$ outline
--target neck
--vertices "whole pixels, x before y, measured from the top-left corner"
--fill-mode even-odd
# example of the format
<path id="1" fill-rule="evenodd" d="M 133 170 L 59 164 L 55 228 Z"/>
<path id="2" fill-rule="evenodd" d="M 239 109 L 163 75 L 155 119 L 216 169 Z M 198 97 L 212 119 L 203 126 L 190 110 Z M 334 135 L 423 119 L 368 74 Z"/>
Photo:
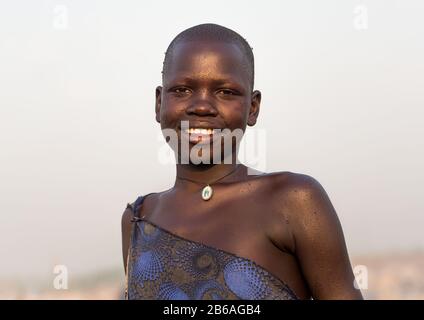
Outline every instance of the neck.
<path id="1" fill-rule="evenodd" d="M 198 187 L 193 181 L 203 184 L 213 183 L 214 181 L 224 177 L 224 178 L 218 182 L 231 182 L 236 181 L 247 174 L 247 167 L 240 163 L 238 159 L 238 148 L 233 148 L 234 151 L 225 156 L 224 153 L 221 157 L 221 162 L 217 164 L 192 164 L 194 163 L 183 164 L 179 161 L 176 165 L 176 178 L 174 187 Z M 237 172 L 230 173 L 235 170 Z M 229 177 L 226 177 L 227 173 Z"/>
<path id="2" fill-rule="evenodd" d="M 229 175 L 218 182 L 229 182 L 238 181 L 242 177 L 246 175 L 246 168 L 243 164 L 239 163 L 232 163 L 230 164 L 202 164 L 198 165 L 188 164 L 177 164 L 176 168 L 177 176 L 175 182 L 174 187 L 183 187 L 193 183 L 182 179 L 187 179 L 195 181 L 200 183 L 204 183 L 205 185 L 229 174 Z M 233 171 L 238 171 L 233 174 L 230 173 Z"/>

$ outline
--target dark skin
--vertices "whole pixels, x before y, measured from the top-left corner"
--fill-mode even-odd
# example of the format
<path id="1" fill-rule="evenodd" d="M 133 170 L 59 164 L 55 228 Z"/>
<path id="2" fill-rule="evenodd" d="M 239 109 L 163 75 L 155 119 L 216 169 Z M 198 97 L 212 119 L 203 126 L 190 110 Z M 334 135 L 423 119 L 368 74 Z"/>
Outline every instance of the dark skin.
<path id="1" fill-rule="evenodd" d="M 302 299 L 362 299 L 361 292 L 353 287 L 354 279 L 341 225 L 335 210 L 327 194 L 318 181 L 307 175 L 290 172 L 261 173 L 257 175 L 248 174 L 247 167 L 234 161 L 230 164 L 177 164 L 177 175 L 174 186 L 167 191 L 149 194 L 137 214 L 171 232 L 185 238 L 227 251 L 254 261 L 284 282 Z M 182 41 L 174 49 L 170 66 L 165 72 L 162 86 L 156 88 L 156 119 L 163 128 L 172 128 L 178 131 L 181 120 L 188 120 L 192 126 L 236 129 L 255 125 L 260 109 L 261 93 L 251 87 L 249 75 L 245 67 L 247 60 L 237 45 L 228 43 L 202 41 L 186 42 Z M 122 218 L 122 240 L 124 264 L 125 269 L 130 236 L 132 211 L 126 209 Z M 201 200 L 200 191 L 206 183 L 216 180 L 235 169 L 233 173 L 213 185 L 214 194 L 210 201 Z M 234 147 L 232 153 L 224 156 L 236 159 L 237 155 Z M 180 179 L 187 178 L 200 183 Z"/>

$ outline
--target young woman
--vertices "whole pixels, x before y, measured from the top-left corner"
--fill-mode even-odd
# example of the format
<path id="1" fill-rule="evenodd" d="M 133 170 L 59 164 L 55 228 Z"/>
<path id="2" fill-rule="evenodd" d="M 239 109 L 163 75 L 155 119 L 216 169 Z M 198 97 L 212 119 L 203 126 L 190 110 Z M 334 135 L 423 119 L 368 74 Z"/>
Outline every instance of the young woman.
<path id="1" fill-rule="evenodd" d="M 362 299 L 361 292 L 354 287 L 354 277 L 349 259 L 341 226 L 336 213 L 323 187 L 313 178 L 307 175 L 285 171 L 270 173 L 256 172 L 237 161 L 238 141 L 237 134 L 245 132 L 246 127 L 255 125 L 260 110 L 261 93 L 254 89 L 254 62 L 252 50 L 244 38 L 230 29 L 214 24 L 202 24 L 183 31 L 171 42 L 165 55 L 162 74 L 162 85 L 156 88 L 156 120 L 161 126 L 167 141 L 175 153 L 177 161 L 175 183 L 169 190 L 141 195 L 133 204 L 128 204 L 122 218 L 122 240 L 124 265 L 127 278 L 126 298 L 132 299 Z M 228 140 L 231 148 L 224 147 Z"/>

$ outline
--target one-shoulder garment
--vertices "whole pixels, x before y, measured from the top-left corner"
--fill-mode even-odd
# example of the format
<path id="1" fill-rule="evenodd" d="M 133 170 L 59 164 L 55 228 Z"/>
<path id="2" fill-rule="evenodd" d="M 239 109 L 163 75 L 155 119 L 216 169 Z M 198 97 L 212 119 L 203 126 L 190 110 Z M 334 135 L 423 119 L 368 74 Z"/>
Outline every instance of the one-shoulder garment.
<path id="1" fill-rule="evenodd" d="M 144 196 L 139 196 L 132 207 L 129 203 L 127 207 L 133 211 L 131 238 L 127 260 L 125 299 L 171 300 L 294 300 L 299 299 L 291 288 L 275 276 L 253 261 L 205 244 L 187 239 L 173 233 L 145 219 L 138 217 L 137 213 L 144 200 Z"/>

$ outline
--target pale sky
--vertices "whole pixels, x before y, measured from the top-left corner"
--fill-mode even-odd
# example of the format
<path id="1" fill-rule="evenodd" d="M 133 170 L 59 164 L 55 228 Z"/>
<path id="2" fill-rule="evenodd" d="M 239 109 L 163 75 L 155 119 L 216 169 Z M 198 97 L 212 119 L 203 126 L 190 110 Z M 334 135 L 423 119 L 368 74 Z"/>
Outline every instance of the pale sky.
<path id="1" fill-rule="evenodd" d="M 65 264 L 74 275 L 122 266 L 120 222 L 125 206 L 139 195 L 168 189 L 174 182 L 175 167 L 158 163 L 160 129 L 154 118 L 154 88 L 161 83 L 161 68 L 165 50 L 172 38 L 181 31 L 196 24 L 211 22 L 221 24 L 238 32 L 249 41 L 255 55 L 256 70 L 255 89 L 262 90 L 262 105 L 257 128 L 266 131 L 266 171 L 289 171 L 308 174 L 318 180 L 328 193 L 341 221 L 350 254 L 424 248 L 424 239 L 422 235 L 424 200 L 423 192 L 424 42 L 424 1 L 241 1 L 183 2 L 70 0 L 66 1 L 3 1 L 0 6 L 0 139 L 2 147 L 0 173 L 0 278 L 14 275 L 20 277 L 51 274 L 54 264 Z"/>

